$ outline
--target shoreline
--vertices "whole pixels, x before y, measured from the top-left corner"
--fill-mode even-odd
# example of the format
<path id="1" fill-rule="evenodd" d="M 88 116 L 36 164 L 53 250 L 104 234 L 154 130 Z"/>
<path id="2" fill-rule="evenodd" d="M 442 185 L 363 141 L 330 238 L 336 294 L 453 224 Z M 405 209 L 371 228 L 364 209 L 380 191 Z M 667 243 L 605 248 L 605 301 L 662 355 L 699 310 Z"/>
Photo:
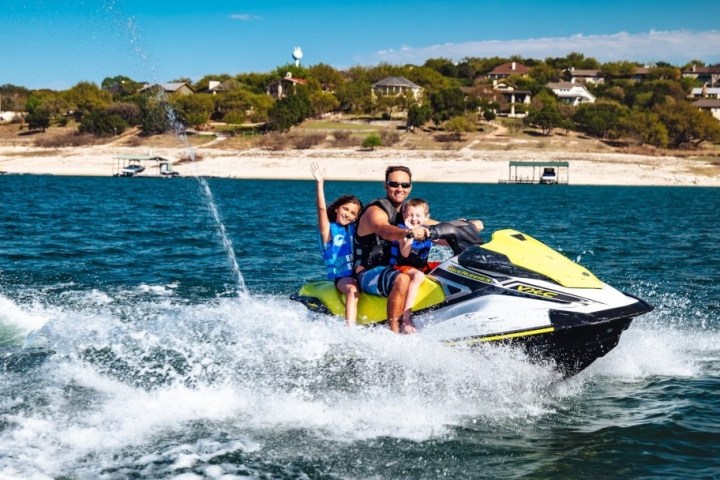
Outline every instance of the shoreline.
<path id="1" fill-rule="evenodd" d="M 660 157 L 619 153 L 589 152 L 512 148 L 497 150 L 466 148 L 458 150 L 408 150 L 381 148 L 371 151 L 355 149 L 316 149 L 271 151 L 260 149 L 236 150 L 205 148 L 157 148 L 98 146 L 51 148 L 0 146 L 0 172 L 7 174 L 37 174 L 71 176 L 112 176 L 118 169 L 117 155 L 156 155 L 174 161 L 173 169 L 183 176 L 194 176 L 241 179 L 268 179 L 311 180 L 310 165 L 314 160 L 326 168 L 328 180 L 381 181 L 387 166 L 399 164 L 411 167 L 414 181 L 423 182 L 473 183 L 497 183 L 509 177 L 509 161 L 569 161 L 569 185 L 693 186 L 720 187 L 720 162 L 716 159 L 705 159 L 664 156 Z M 150 163 L 145 163 L 146 169 L 139 177 L 161 176 Z M 178 164 L 179 158 L 195 155 L 196 160 Z"/>

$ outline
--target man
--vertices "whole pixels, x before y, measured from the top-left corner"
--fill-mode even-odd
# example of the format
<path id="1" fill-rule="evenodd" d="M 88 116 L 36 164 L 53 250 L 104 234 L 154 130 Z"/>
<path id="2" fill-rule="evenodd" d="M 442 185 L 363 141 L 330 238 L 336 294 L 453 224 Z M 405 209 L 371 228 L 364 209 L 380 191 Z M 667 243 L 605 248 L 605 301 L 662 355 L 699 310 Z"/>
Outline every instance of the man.
<path id="1" fill-rule="evenodd" d="M 410 282 L 410 277 L 390 266 L 391 242 L 402 240 L 410 231 L 415 239 L 423 240 L 430 234 L 425 226 L 418 226 L 410 230 L 398 227 L 402 221 L 400 210 L 403 203 L 407 198 L 412 188 L 412 176 L 409 168 L 402 166 L 389 166 L 385 173 L 385 185 L 386 197 L 372 202 L 361 211 L 355 237 L 355 272 L 362 291 L 366 293 L 387 297 L 387 314 L 389 326 L 394 333 L 415 333 L 415 327 L 409 319 L 400 324 Z"/>

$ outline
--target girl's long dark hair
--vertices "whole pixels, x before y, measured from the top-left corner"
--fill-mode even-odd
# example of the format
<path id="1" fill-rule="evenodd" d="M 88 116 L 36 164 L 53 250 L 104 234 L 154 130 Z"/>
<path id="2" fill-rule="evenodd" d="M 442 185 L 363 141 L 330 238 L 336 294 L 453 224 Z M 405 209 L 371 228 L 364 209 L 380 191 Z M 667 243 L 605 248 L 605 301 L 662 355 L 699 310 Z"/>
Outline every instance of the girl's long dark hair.
<path id="1" fill-rule="evenodd" d="M 353 203 L 358 205 L 360 210 L 363 207 L 362 203 L 356 196 L 352 195 L 343 195 L 331 203 L 327 208 L 327 213 L 328 217 L 331 222 L 336 222 L 336 214 L 335 210 L 341 206 L 347 203 Z"/>

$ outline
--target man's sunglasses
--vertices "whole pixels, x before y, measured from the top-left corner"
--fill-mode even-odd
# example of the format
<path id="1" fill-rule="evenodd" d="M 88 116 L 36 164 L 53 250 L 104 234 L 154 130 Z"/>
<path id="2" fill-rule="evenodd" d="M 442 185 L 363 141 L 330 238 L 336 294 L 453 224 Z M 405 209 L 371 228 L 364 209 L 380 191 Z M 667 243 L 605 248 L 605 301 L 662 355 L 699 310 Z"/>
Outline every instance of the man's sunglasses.
<path id="1" fill-rule="evenodd" d="M 411 187 L 412 184 L 409 182 L 403 182 L 387 181 L 386 184 L 388 186 L 394 188 L 402 187 L 403 189 L 407 189 Z"/>

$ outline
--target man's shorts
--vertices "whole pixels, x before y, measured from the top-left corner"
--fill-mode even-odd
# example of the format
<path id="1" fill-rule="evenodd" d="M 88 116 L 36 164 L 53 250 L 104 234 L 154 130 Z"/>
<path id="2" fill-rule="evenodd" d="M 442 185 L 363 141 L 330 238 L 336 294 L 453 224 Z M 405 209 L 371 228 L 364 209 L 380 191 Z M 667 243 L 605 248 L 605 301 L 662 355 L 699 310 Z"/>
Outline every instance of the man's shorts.
<path id="1" fill-rule="evenodd" d="M 388 297 L 397 276 L 400 272 L 391 266 L 380 266 L 364 270 L 356 276 L 362 292 L 384 297 Z"/>

